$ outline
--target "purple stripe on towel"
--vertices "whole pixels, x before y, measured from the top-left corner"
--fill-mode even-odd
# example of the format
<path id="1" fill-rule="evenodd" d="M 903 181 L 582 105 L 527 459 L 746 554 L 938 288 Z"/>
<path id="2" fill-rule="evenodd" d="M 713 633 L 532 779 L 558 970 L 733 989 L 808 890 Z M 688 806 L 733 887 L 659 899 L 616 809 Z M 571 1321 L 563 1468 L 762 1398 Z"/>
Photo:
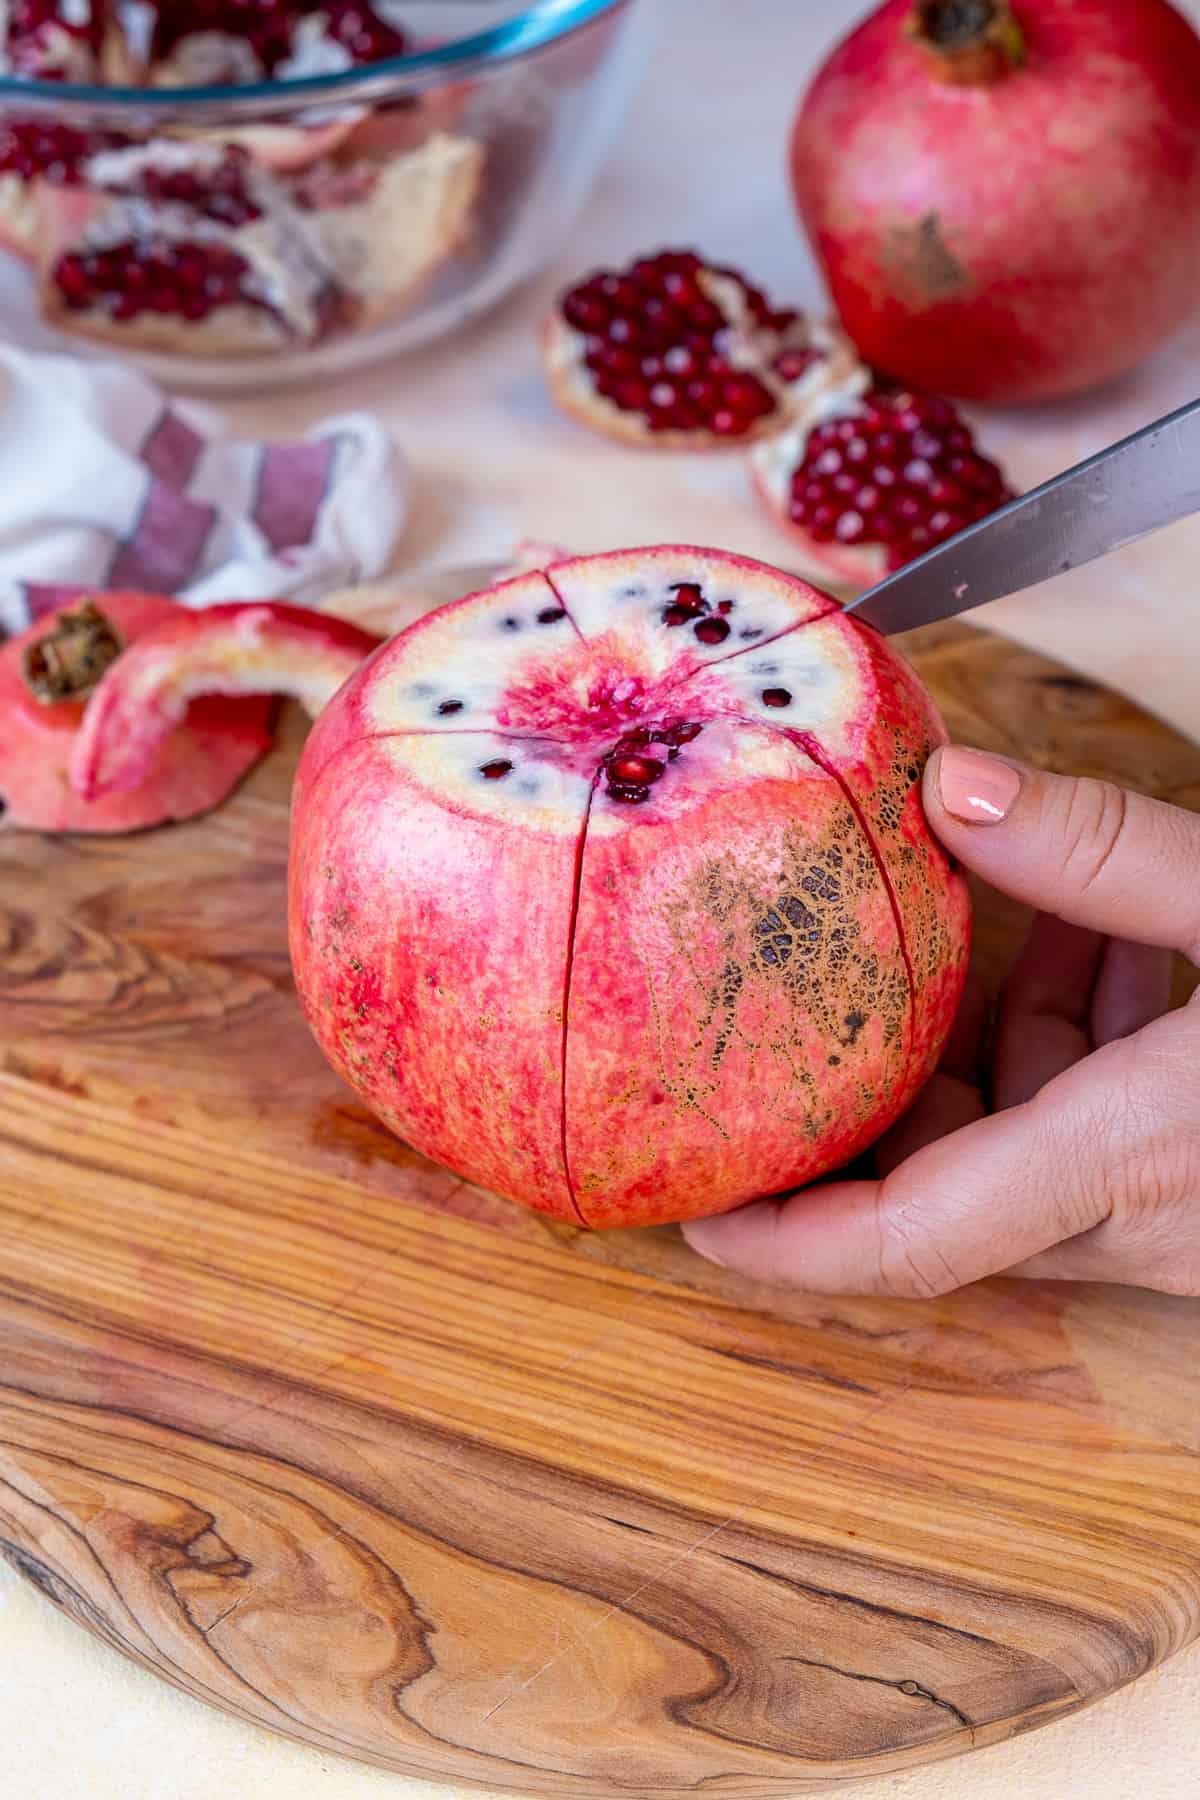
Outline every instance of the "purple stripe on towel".
<path id="1" fill-rule="evenodd" d="M 268 446 L 263 453 L 253 514 L 254 522 L 274 553 L 310 543 L 314 537 L 319 512 L 328 490 L 337 444 L 336 438 L 312 442 Z"/>
<path id="2" fill-rule="evenodd" d="M 155 479 L 179 489 L 186 488 L 206 447 L 206 439 L 179 415 L 168 408 L 160 416 L 144 442 L 140 454 L 140 459 Z"/>
<path id="3" fill-rule="evenodd" d="M 117 547 L 106 578 L 106 586 L 175 595 L 199 572 L 206 542 L 217 517 L 216 509 L 191 499 L 161 481 L 152 481 L 132 536 Z"/>

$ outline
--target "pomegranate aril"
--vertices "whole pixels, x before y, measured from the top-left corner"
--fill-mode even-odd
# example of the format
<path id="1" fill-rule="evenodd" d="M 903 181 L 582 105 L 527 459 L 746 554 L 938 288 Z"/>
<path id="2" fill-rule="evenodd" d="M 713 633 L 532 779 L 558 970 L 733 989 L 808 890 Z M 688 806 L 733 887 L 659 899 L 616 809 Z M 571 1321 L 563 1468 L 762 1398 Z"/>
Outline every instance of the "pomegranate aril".
<path id="1" fill-rule="evenodd" d="M 708 645 L 715 645 L 721 643 L 729 636 L 730 627 L 726 619 L 719 617 L 701 618 L 694 626 L 694 634 L 698 641 Z"/>
<path id="2" fill-rule="evenodd" d="M 464 702 L 456 699 L 448 699 L 441 702 L 436 709 L 439 716 L 448 716 L 456 714 L 463 710 Z"/>
<path id="3" fill-rule="evenodd" d="M 665 773 L 665 763 L 655 759 L 631 754 L 622 756 L 615 756 L 609 760 L 608 767 L 610 778 L 615 784 L 630 785 L 647 785 L 656 781 Z"/>
<path id="4" fill-rule="evenodd" d="M 789 690 L 781 687 L 774 687 L 762 690 L 761 697 L 763 704 L 770 708 L 784 708 L 791 704 L 792 696 Z"/>
<path id="5" fill-rule="evenodd" d="M 611 784 L 607 790 L 610 797 L 619 802 L 629 804 L 636 804 L 644 802 L 650 798 L 650 787 L 642 785 L 633 785 Z"/>
<path id="6" fill-rule="evenodd" d="M 549 625 L 554 624 L 566 617 L 566 609 L 560 606 L 542 609 L 537 615 L 537 622 L 542 625 Z"/>
<path id="7" fill-rule="evenodd" d="M 510 773 L 514 766 L 510 760 L 497 759 L 481 765 L 479 773 L 489 780 L 495 780 L 502 779 Z"/>

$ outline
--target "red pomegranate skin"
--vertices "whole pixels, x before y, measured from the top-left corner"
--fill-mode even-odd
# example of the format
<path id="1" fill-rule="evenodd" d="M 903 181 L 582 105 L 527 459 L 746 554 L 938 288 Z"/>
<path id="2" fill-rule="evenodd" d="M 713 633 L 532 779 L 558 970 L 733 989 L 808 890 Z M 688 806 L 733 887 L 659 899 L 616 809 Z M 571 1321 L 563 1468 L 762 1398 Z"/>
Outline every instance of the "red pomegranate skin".
<path id="1" fill-rule="evenodd" d="M 293 969 L 307 1018 L 330 1062 L 399 1137 L 469 1179 L 538 1210 L 587 1227 L 645 1225 L 712 1213 L 804 1182 L 854 1157 L 908 1106 L 932 1071 L 960 999 L 970 927 L 965 883 L 930 835 L 920 803 L 921 770 L 944 732 L 928 694 L 886 643 L 804 582 L 732 556 L 664 547 L 569 561 L 427 616 L 374 656 L 321 715 L 305 749 L 294 797 L 289 916 Z M 701 631 L 672 599 L 683 582 L 709 597 Z M 617 751 L 622 736 L 666 723 L 676 736 Z M 502 613 L 517 619 L 507 666 L 494 670 Z M 560 633 L 542 649 L 532 623 L 541 610 Z M 477 689 L 456 670 L 483 670 Z"/>
<path id="2" fill-rule="evenodd" d="M 906 383 L 963 398 L 1003 402 L 1038 400 L 1090 388 L 1133 368 L 1194 313 L 1200 291 L 1200 37 L 1164 0 L 1015 0 L 1013 10 L 1026 44 L 1026 61 L 989 85 L 955 84 L 936 77 L 925 49 L 904 34 L 912 0 L 889 0 L 833 51 L 801 105 L 790 142 L 795 198 L 845 327 L 867 363 Z"/>
<path id="3" fill-rule="evenodd" d="M 61 611 L 72 612 L 80 602 L 74 600 L 5 643 L 0 654 L 0 817 L 3 826 L 51 832 L 123 833 L 196 816 L 216 806 L 271 747 L 274 703 L 268 696 L 230 698 L 212 693 L 196 698 L 135 785 L 90 801 L 73 790 L 68 777 L 72 755 L 85 711 L 83 700 L 44 705 L 33 696 L 22 675 L 25 651 L 52 630 Z M 175 601 L 162 596 L 133 593 L 105 593 L 91 596 L 127 646 L 178 618 L 190 618 Z"/>

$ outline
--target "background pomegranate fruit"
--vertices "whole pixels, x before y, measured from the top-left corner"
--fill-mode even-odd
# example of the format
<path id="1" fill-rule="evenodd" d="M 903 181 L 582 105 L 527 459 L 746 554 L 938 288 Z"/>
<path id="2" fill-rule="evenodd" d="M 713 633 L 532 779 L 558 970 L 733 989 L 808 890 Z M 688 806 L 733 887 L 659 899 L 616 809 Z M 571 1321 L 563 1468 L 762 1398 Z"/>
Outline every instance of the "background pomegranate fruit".
<path id="1" fill-rule="evenodd" d="M 289 933 L 297 985 L 311 1026 L 329 1059 L 381 1118 L 409 1142 L 473 1180 L 540 1210 L 589 1226 L 645 1224 L 711 1213 L 812 1178 L 861 1151 L 912 1099 L 932 1069 L 959 1000 L 968 935 L 967 889 L 928 831 L 919 800 L 922 766 L 943 732 L 929 697 L 888 645 L 811 587 L 764 566 L 712 551 L 668 547 L 563 561 L 429 614 L 372 656 L 320 715 L 302 759 L 294 797 Z"/>
<path id="2" fill-rule="evenodd" d="M 1013 402 L 1079 391 L 1130 369 L 1194 312 L 1200 293 L 1200 38 L 1166 0 L 888 0 L 835 50 L 816 78 L 795 120 L 790 162 L 796 199 L 843 323 L 868 364 L 907 384 L 967 398 Z"/>

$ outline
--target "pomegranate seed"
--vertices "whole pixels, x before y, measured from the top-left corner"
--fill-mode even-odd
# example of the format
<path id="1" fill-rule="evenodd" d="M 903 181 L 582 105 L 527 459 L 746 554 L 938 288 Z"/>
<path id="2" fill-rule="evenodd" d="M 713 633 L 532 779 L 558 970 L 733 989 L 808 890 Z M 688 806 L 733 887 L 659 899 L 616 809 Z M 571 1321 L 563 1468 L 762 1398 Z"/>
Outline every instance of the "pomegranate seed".
<path id="1" fill-rule="evenodd" d="M 409 45 L 405 34 L 380 17 L 364 0 L 289 0 L 285 6 L 278 0 L 160 0 L 154 9 L 153 55 L 165 58 L 185 39 L 199 32 L 247 42 L 268 74 L 293 52 L 299 18 L 316 13 L 323 14 L 327 39 L 345 49 L 356 63 L 371 63 L 404 54 Z"/>
<path id="2" fill-rule="evenodd" d="M 764 705 L 771 708 L 781 708 L 789 706 L 792 700 L 792 696 L 789 690 L 781 687 L 774 687 L 762 691 L 761 698 Z"/>
<path id="3" fill-rule="evenodd" d="M 488 780 L 496 780 L 504 778 L 512 771 L 514 764 L 509 760 L 497 759 L 482 765 L 479 772 Z"/>
<path id="4" fill-rule="evenodd" d="M 445 716 L 456 714 L 463 710 L 464 703 L 460 700 L 454 699 L 449 699 L 440 703 L 437 709 L 438 715 Z"/>
<path id="5" fill-rule="evenodd" d="M 661 733 L 661 740 L 670 745 L 677 747 L 690 742 L 700 735 L 703 728 L 701 724 L 693 722 L 681 722 L 664 727 Z"/>
<path id="6" fill-rule="evenodd" d="M 638 785 L 614 785 L 609 785 L 608 793 L 613 799 L 626 804 L 637 804 L 648 800 L 650 796 L 650 790 L 648 786 Z"/>
<path id="7" fill-rule="evenodd" d="M 665 771 L 665 764 L 655 759 L 634 755 L 625 755 L 610 759 L 608 766 L 610 777 L 614 783 L 626 785 L 646 785 L 657 781 Z"/>
<path id="8" fill-rule="evenodd" d="M 566 617 L 566 611 L 564 607 L 546 607 L 537 614 L 537 622 L 542 625 L 550 625 L 556 623 Z"/>
<path id="9" fill-rule="evenodd" d="M 773 368 L 780 379 L 789 383 L 799 381 L 817 361 L 823 360 L 824 352 L 814 349 L 796 349 L 785 351 L 775 358 Z"/>
<path id="10" fill-rule="evenodd" d="M 198 321 L 222 305 L 266 306 L 265 302 L 243 286 L 250 267 L 242 256 L 220 244 L 138 243 L 128 241 L 86 254 L 68 253 L 58 260 L 52 278 L 69 309 L 77 311 L 95 307 L 124 323 L 146 311 Z"/>
<path id="11" fill-rule="evenodd" d="M 700 642 L 710 645 L 715 645 L 724 641 L 729 635 L 730 627 L 726 619 L 718 617 L 702 618 L 694 626 L 694 635 Z"/>

